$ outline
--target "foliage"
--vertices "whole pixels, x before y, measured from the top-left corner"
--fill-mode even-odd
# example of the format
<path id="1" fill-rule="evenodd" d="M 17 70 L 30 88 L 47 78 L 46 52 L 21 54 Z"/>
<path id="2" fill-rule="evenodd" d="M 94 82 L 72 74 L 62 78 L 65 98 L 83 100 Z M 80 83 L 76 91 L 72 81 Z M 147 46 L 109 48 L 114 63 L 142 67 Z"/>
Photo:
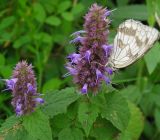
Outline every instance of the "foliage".
<path id="1" fill-rule="evenodd" d="M 114 38 L 116 29 L 119 24 L 126 19 L 131 18 L 140 20 L 145 23 L 160 29 L 155 18 L 155 11 L 160 17 L 160 0 L 148 0 L 144 1 L 128 0 L 118 0 L 114 1 L 108 0 L 63 0 L 34 0 L 30 1 L 24 0 L 14 0 L 10 1 L 0 0 L 0 47 L 0 74 L 3 79 L 9 78 L 11 74 L 13 66 L 20 60 L 25 59 L 33 63 L 36 72 L 39 91 L 45 100 L 45 104 L 41 106 L 33 113 L 22 117 L 18 117 L 14 115 L 10 102 L 11 98 L 10 91 L 0 92 L 0 139 L 9 140 L 54 140 L 58 139 L 63 140 L 118 140 L 134 140 L 138 139 L 143 140 L 156 140 L 160 139 L 160 83 L 160 59 L 159 55 L 160 51 L 160 44 L 157 42 L 151 50 L 141 59 L 134 64 L 124 69 L 119 70 L 112 78 L 112 85 L 108 86 L 104 85 L 96 96 L 89 95 L 81 95 L 72 83 L 71 78 L 63 78 L 65 72 L 64 66 L 66 55 L 76 49 L 68 43 L 70 39 L 70 34 L 76 30 L 81 30 L 83 22 L 83 17 L 89 6 L 95 2 L 111 9 L 116 9 L 111 16 L 112 21 L 110 31 L 109 42 L 112 43 Z M 0 88 L 4 89 L 3 83 L 1 81 Z"/>

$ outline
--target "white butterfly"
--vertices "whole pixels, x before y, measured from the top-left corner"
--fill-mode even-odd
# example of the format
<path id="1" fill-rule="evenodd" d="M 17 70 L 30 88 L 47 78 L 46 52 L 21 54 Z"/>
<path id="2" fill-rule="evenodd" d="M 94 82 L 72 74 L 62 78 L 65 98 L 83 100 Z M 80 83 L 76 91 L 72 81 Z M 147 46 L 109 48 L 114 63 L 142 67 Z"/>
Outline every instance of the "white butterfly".
<path id="1" fill-rule="evenodd" d="M 155 42 L 155 41 L 159 39 L 160 35 L 159 31 L 156 29 L 145 25 L 138 21 L 132 20 L 134 19 L 129 19 L 119 25 L 117 34 L 116 35 L 114 40 L 113 49 L 111 56 L 111 65 L 115 68 L 123 68 L 133 63 L 140 58 L 152 47 Z"/>

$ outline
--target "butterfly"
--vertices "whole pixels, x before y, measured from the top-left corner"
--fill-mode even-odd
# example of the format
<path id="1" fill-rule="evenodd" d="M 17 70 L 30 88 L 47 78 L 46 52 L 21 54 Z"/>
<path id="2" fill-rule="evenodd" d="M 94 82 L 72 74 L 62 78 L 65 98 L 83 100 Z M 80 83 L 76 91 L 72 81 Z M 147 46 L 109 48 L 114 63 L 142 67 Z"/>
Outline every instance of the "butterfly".
<path id="1" fill-rule="evenodd" d="M 138 21 L 132 19 L 128 19 L 119 25 L 117 33 L 114 39 L 113 48 L 113 50 L 110 58 L 110 62 L 113 68 L 123 68 L 128 66 L 136 61 L 142 57 L 152 47 L 156 40 L 157 40 L 160 38 L 160 34 L 158 30 L 154 28 L 147 26 Z"/>

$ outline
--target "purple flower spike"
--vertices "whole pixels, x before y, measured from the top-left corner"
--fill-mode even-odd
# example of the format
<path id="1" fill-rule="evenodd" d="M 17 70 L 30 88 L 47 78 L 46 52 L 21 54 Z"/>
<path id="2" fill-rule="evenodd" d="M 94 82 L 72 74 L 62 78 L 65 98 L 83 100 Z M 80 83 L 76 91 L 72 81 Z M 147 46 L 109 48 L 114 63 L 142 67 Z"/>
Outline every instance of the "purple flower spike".
<path id="1" fill-rule="evenodd" d="M 85 83 L 83 87 L 82 87 L 81 91 L 83 94 L 87 94 L 87 89 L 88 85 L 86 84 Z"/>
<path id="2" fill-rule="evenodd" d="M 84 37 L 78 36 L 76 38 L 70 41 L 70 44 L 82 43 L 84 39 Z"/>
<path id="3" fill-rule="evenodd" d="M 32 65 L 27 65 L 29 64 L 25 61 L 22 61 L 17 64 L 13 72 L 12 79 L 8 80 L 4 80 L 6 81 L 6 86 L 10 89 L 12 90 L 12 104 L 17 115 L 18 116 L 19 116 L 32 113 L 34 110 L 34 109 L 36 106 L 37 101 L 33 100 L 36 98 L 39 98 L 40 95 L 37 92 L 36 79 L 34 73 L 32 69 Z"/>
<path id="4" fill-rule="evenodd" d="M 93 4 L 84 18 L 85 20 L 82 31 L 79 31 L 72 34 L 72 36 L 77 38 L 75 38 L 69 43 L 73 43 L 77 46 L 81 46 L 80 47 L 78 51 L 80 57 L 74 57 L 74 55 L 70 55 L 68 58 L 69 62 L 66 67 L 68 70 L 71 75 L 72 73 L 74 83 L 77 84 L 83 94 L 87 94 L 88 90 L 93 92 L 93 94 L 98 92 L 96 91 L 101 87 L 100 85 L 102 80 L 105 80 L 108 85 L 110 83 L 110 79 L 108 77 L 113 73 L 112 68 L 108 70 L 106 70 L 106 65 L 108 68 L 109 63 L 108 61 L 112 50 L 112 46 L 108 45 L 108 40 L 110 19 L 106 16 L 110 15 L 112 11 L 110 11 L 106 8 L 104 8 L 96 4 Z M 70 74 L 67 73 L 65 76 Z M 104 76 L 106 73 L 106 77 Z"/>
<path id="5" fill-rule="evenodd" d="M 35 101 L 38 103 L 43 104 L 44 102 L 45 101 L 41 98 L 35 98 Z"/>
<path id="6" fill-rule="evenodd" d="M 85 54 L 85 58 L 89 61 L 87 62 L 90 62 L 91 51 L 89 50 L 87 50 Z"/>
<path id="7" fill-rule="evenodd" d="M 4 81 L 6 81 L 7 89 L 12 90 L 13 90 L 16 83 L 18 79 L 16 78 L 14 78 L 9 80 L 8 79 Z"/>
<path id="8" fill-rule="evenodd" d="M 106 72 L 110 75 L 114 74 L 113 73 L 113 70 L 111 68 L 107 67 L 106 70 Z"/>

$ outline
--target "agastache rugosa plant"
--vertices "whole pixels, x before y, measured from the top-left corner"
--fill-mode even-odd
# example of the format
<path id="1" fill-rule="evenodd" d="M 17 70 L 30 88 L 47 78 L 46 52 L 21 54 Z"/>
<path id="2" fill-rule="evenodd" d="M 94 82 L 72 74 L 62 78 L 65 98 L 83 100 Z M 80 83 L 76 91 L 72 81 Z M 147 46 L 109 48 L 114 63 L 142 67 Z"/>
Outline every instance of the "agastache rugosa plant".
<path id="1" fill-rule="evenodd" d="M 12 92 L 12 101 L 11 103 L 13 106 L 17 115 L 19 116 L 23 115 L 28 114 L 34 111 L 34 110 L 38 103 L 39 104 L 44 103 L 44 100 L 41 98 L 39 93 L 37 93 L 37 88 L 36 81 L 34 73 L 32 69 L 33 68 L 31 64 L 29 66 L 28 63 L 25 61 L 20 61 L 16 66 L 13 72 L 11 79 L 4 80 L 6 81 L 7 90 L 11 90 Z"/>
<path id="2" fill-rule="evenodd" d="M 71 43 L 80 46 L 79 53 L 74 53 L 69 55 L 67 58 L 69 61 L 66 65 L 66 67 L 69 72 L 69 73 L 65 75 L 72 75 L 74 79 L 74 83 L 76 83 L 81 90 L 82 93 L 85 94 L 89 91 L 87 90 L 94 92 L 92 93 L 96 93 L 99 87 L 103 80 L 107 83 L 105 84 L 110 84 L 110 75 L 112 75 L 113 71 L 110 67 L 105 67 L 109 59 L 112 50 L 112 46 L 109 45 L 107 39 L 109 32 L 108 28 L 111 21 L 108 18 L 111 12 L 107 9 L 97 5 L 98 4 L 93 4 L 90 9 L 88 13 L 84 16 L 85 21 L 84 26 L 84 30 L 81 30 L 76 32 L 71 35 L 75 37 L 74 39 L 69 42 Z"/>

